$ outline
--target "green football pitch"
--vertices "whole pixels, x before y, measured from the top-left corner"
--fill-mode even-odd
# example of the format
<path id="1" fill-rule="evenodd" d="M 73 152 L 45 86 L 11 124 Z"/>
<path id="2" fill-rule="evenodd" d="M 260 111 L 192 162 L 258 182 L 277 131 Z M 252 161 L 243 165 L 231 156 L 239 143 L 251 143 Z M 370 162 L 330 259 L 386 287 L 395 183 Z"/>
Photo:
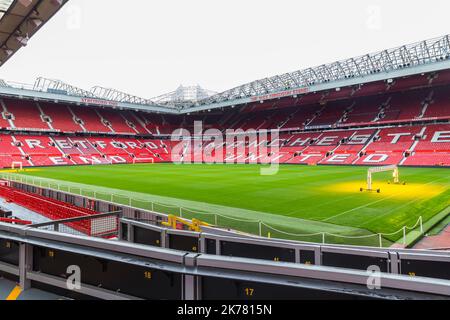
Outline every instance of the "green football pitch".
<path id="1" fill-rule="evenodd" d="M 63 190 L 69 190 L 110 200 L 110 195 L 114 194 L 114 201 L 122 203 L 130 203 L 136 207 L 151 208 L 162 213 L 180 214 L 180 206 L 182 216 L 188 218 L 196 217 L 205 222 L 265 236 L 320 242 L 326 232 L 326 242 L 377 245 L 380 233 L 385 246 L 402 238 L 404 227 L 413 227 L 421 216 L 424 223 L 450 205 L 450 170 L 434 168 L 400 168 L 400 180 L 407 185 L 397 185 L 389 183 L 393 173 L 379 173 L 374 176 L 374 188 L 380 188 L 382 192 L 360 192 L 360 188 L 366 185 L 367 167 L 346 167 L 281 165 L 276 175 L 261 175 L 261 165 L 220 165 L 194 164 L 190 165 L 160 164 L 139 164 L 135 165 L 122 165 L 58 167 L 30 169 L 22 173 L 28 176 L 45 178 L 46 182 Z"/>

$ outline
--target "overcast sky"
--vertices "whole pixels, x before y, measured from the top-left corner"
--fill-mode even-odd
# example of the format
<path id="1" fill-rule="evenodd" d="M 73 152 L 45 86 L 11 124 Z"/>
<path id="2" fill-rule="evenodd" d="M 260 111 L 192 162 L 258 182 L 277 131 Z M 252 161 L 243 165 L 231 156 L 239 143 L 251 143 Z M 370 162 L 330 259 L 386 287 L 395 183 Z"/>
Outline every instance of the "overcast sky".
<path id="1" fill-rule="evenodd" d="M 0 69 L 0 78 L 11 81 L 31 83 L 39 76 L 60 80 L 87 89 L 96 85 L 111 87 L 146 98 L 152 97 L 175 90 L 177 86 L 198 84 L 210 90 L 221 91 L 258 79 L 414 42 L 450 33 L 450 0 L 411 1 L 403 0 L 376 0 L 372 1 L 356 0 L 329 1 L 271 0 L 71 0 L 64 8 L 31 39 L 27 47 L 22 49 Z"/>

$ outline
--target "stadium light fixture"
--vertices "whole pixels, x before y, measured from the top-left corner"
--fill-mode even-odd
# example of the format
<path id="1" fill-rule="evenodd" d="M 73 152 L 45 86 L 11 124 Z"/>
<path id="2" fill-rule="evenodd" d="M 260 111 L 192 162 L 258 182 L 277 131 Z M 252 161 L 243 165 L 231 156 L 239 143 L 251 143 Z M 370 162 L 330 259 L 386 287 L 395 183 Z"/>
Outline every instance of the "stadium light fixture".
<path id="1" fill-rule="evenodd" d="M 24 6 L 24 7 L 28 7 L 32 2 L 32 0 L 22 0 L 18 2 Z"/>
<path id="2" fill-rule="evenodd" d="M 29 20 L 30 24 L 31 24 L 36 28 L 40 26 L 43 22 L 41 19 L 35 18 L 33 19 L 31 19 Z"/>
<path id="3" fill-rule="evenodd" d="M 14 52 L 13 50 L 6 47 L 4 47 L 3 50 L 4 52 L 8 57 L 12 55 Z"/>
<path id="4" fill-rule="evenodd" d="M 63 0 L 52 0 L 51 3 L 55 6 L 61 6 L 63 4 Z"/>
<path id="5" fill-rule="evenodd" d="M 27 46 L 29 38 L 27 34 L 25 37 L 21 36 L 16 36 L 15 39 L 19 44 L 23 46 Z"/>

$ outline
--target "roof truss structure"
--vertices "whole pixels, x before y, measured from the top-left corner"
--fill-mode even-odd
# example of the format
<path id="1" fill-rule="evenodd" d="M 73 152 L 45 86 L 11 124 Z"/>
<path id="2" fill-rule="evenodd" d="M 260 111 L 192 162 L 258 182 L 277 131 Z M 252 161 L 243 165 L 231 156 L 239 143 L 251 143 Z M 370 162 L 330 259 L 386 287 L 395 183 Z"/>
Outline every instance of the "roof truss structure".
<path id="1" fill-rule="evenodd" d="M 31 90 L 39 92 L 49 96 L 53 93 L 58 101 L 65 101 L 64 96 L 70 101 L 69 97 L 96 99 L 95 103 L 107 106 L 116 105 L 126 108 L 171 113 L 189 113 L 245 104 L 257 101 L 263 101 L 282 97 L 302 95 L 308 92 L 322 91 L 376 81 L 450 69 L 450 35 L 445 36 L 357 57 L 279 75 L 251 82 L 197 101 L 165 101 L 167 97 L 177 96 L 174 92 L 152 99 L 143 98 L 113 89 L 96 86 L 89 90 L 85 90 L 65 83 L 61 81 L 42 78 L 38 78 Z M 4 81 L 0 81 L 0 95 L 4 91 L 9 93 L 16 92 L 19 96 L 24 87 L 20 88 Z"/>
<path id="2" fill-rule="evenodd" d="M 91 92 L 63 82 L 59 80 L 55 80 L 43 78 L 44 77 L 40 77 L 36 79 L 33 90 L 37 91 L 46 92 L 57 92 L 65 94 L 72 96 L 86 97 L 91 98 L 98 98 Z"/>
<path id="3" fill-rule="evenodd" d="M 155 105 L 155 103 L 148 99 L 143 98 L 133 95 L 125 93 L 121 91 L 114 89 L 97 86 L 92 88 L 90 92 L 97 97 L 102 99 L 115 101 L 122 102 L 126 102 L 135 104 L 146 105 Z"/>
<path id="4" fill-rule="evenodd" d="M 436 38 L 375 53 L 361 56 L 318 66 L 318 67 L 301 70 L 255 81 L 226 91 L 199 102 L 199 105 L 210 104 L 226 101 L 246 98 L 254 96 L 263 96 L 272 93 L 304 87 L 310 87 L 314 85 L 328 83 L 351 78 L 360 78 L 384 72 L 386 73 L 416 66 L 423 65 L 450 59 L 450 47 L 449 34 L 440 38 Z"/>

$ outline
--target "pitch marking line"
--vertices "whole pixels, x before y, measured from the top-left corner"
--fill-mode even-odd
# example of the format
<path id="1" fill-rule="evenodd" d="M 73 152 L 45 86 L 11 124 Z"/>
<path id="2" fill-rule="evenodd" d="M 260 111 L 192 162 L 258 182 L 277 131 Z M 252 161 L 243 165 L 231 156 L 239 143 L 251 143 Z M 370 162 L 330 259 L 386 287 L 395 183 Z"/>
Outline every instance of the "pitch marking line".
<path id="1" fill-rule="evenodd" d="M 380 215 L 368 220 L 360 226 L 361 228 L 370 223 L 382 217 L 384 217 L 399 209 L 406 207 L 416 202 L 426 199 L 426 195 L 425 197 L 420 197 L 416 199 L 410 201 L 402 205 L 395 207 L 392 209 Z"/>
<path id="2" fill-rule="evenodd" d="M 326 219 L 322 220 L 323 221 L 325 222 L 335 218 L 354 211 L 357 210 L 367 207 L 373 204 L 374 204 L 387 200 L 396 196 L 403 193 L 408 192 L 406 191 L 401 191 L 390 196 L 376 201 L 371 202 L 365 205 L 354 208 L 338 214 L 330 217 Z M 447 179 L 447 177 L 443 177 L 432 181 L 423 185 L 424 186 L 431 184 L 444 179 Z"/>

